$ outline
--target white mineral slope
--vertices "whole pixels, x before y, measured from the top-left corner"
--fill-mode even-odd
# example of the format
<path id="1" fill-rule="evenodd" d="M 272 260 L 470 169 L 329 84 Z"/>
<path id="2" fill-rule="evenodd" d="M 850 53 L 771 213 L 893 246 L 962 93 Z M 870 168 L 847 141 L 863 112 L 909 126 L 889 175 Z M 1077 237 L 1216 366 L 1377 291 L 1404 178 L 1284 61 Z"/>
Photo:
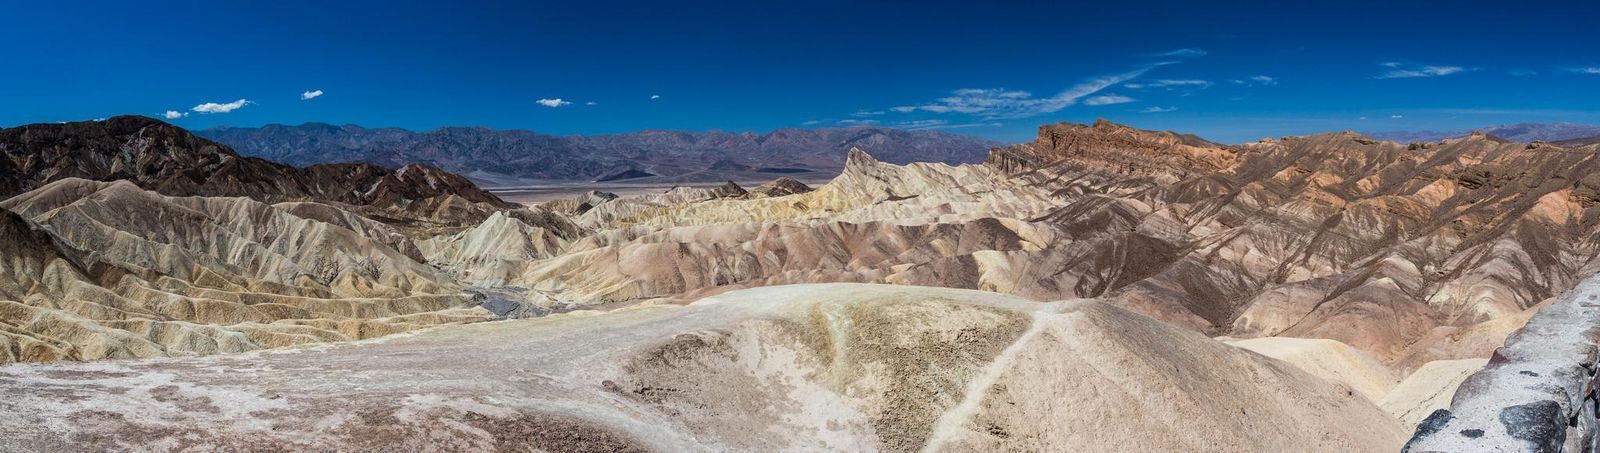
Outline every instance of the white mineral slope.
<path id="1" fill-rule="evenodd" d="M 221 449 L 330 450 L 787 451 L 1041 451 L 1393 451 L 1407 435 L 1399 422 L 1352 391 L 1277 361 L 1105 304 L 1088 301 L 1042 303 L 981 291 L 890 285 L 818 284 L 759 288 L 726 293 L 686 306 L 664 306 L 446 327 L 372 341 L 196 358 L 0 366 L 0 432 L 6 433 L 3 450 L 103 450 L 209 451 Z"/>
<path id="2" fill-rule="evenodd" d="M 1408 376 L 1391 390 L 1381 403 L 1381 407 L 1404 422 L 1407 427 L 1413 428 L 1420 423 L 1435 410 L 1448 408 L 1452 398 L 1462 383 L 1470 376 L 1483 368 L 1489 360 L 1484 358 L 1473 359 L 1441 360 L 1427 363 Z"/>
<path id="3" fill-rule="evenodd" d="M 1314 375 L 1349 386 L 1375 403 L 1381 402 L 1398 381 L 1386 366 L 1357 349 L 1335 340 L 1280 337 L 1265 337 L 1252 339 L 1228 341 L 1228 344 L 1290 363 Z"/>

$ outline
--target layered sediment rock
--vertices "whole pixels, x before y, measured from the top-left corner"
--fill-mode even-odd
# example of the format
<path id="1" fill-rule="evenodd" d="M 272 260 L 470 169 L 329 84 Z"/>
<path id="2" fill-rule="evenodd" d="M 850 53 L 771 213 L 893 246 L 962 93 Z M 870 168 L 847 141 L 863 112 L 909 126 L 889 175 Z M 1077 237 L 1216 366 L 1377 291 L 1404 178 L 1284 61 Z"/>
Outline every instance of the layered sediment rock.
<path id="1" fill-rule="evenodd" d="M 651 195 L 602 202 L 578 220 L 595 234 L 564 247 L 562 255 L 528 264 L 525 276 L 507 280 L 606 303 L 661 298 L 684 300 L 726 289 L 778 283 L 860 281 L 949 286 L 1005 292 L 1039 300 L 1091 296 L 1212 335 L 1327 338 L 1352 346 L 1405 374 L 1427 362 L 1483 356 L 1538 305 L 1569 287 L 1597 255 L 1595 150 L 1514 144 L 1479 135 L 1441 143 L 1404 145 L 1339 132 L 1225 147 L 1178 134 L 1144 131 L 1102 122 L 1094 125 L 1045 125 L 1037 142 L 997 150 L 986 166 L 890 165 L 853 150 L 844 174 L 811 192 L 783 196 L 741 197 Z"/>
<path id="2" fill-rule="evenodd" d="M 298 344 L 371 338 L 438 324 L 489 319 L 459 284 L 390 245 L 409 243 L 392 230 L 343 214 L 294 204 L 282 209 L 246 198 L 171 197 L 144 190 L 124 180 L 110 183 L 67 178 L 0 203 L 6 232 L 0 257 L 6 276 L 0 280 L 0 332 L 6 338 L 0 362 L 97 359 L 210 354 Z"/>

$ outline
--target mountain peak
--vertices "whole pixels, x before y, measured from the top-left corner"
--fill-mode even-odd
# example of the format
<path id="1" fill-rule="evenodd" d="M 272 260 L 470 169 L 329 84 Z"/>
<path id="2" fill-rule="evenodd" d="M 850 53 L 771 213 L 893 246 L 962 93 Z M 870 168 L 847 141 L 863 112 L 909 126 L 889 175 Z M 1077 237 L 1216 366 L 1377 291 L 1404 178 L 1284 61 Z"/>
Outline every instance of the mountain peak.
<path id="1" fill-rule="evenodd" d="M 846 158 L 846 167 L 870 166 L 878 164 L 880 162 L 865 151 L 858 147 L 851 147 Z"/>

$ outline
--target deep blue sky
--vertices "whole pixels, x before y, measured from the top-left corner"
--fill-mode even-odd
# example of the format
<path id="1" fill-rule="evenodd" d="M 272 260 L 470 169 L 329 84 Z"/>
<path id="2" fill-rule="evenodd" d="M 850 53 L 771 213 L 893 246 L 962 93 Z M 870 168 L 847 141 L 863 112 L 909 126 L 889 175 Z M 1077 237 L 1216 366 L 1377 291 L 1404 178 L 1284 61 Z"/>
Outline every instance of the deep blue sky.
<path id="1" fill-rule="evenodd" d="M 871 122 L 904 127 L 931 126 L 1010 141 L 1028 140 L 1040 123 L 1107 118 L 1145 128 L 1178 130 L 1224 141 L 1335 130 L 1457 129 L 1522 121 L 1600 122 L 1600 1 L 1566 3 L 1336 2 L 1310 7 L 1286 2 L 1059 2 L 1037 5 L 819 2 L 518 2 L 495 3 L 347 2 L 7 2 L 0 18 L 0 125 L 87 119 L 122 114 L 189 113 L 171 122 L 190 128 L 313 121 L 426 129 L 448 125 L 477 125 L 564 134 L 661 129 L 764 130 Z M 198 105 L 250 101 L 226 113 L 200 113 Z M 322 97 L 300 100 L 310 90 L 323 90 Z"/>

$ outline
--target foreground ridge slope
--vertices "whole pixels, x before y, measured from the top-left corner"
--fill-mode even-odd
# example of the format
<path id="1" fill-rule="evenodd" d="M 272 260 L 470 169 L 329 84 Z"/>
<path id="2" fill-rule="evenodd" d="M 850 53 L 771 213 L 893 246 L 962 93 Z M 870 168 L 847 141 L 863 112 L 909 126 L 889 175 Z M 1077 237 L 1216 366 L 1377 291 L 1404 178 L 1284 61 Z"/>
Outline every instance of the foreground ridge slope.
<path id="1" fill-rule="evenodd" d="M 41 365 L 0 369 L 0 423 L 23 446 L 66 439 L 76 448 L 123 448 L 160 442 L 197 449 L 270 443 L 288 448 L 419 448 L 494 449 L 517 443 L 542 449 L 671 450 L 831 449 L 896 451 L 1042 448 L 1050 444 L 1119 449 L 1370 451 L 1397 448 L 1404 435 L 1398 423 L 1365 399 L 1298 369 L 1100 302 L 1076 301 L 1042 304 L 985 292 L 902 286 L 831 284 L 769 287 L 727 293 L 682 308 L 662 307 L 476 325 L 338 347 L 160 361 Z M 585 338 L 582 351 L 569 346 L 576 335 Z"/>

